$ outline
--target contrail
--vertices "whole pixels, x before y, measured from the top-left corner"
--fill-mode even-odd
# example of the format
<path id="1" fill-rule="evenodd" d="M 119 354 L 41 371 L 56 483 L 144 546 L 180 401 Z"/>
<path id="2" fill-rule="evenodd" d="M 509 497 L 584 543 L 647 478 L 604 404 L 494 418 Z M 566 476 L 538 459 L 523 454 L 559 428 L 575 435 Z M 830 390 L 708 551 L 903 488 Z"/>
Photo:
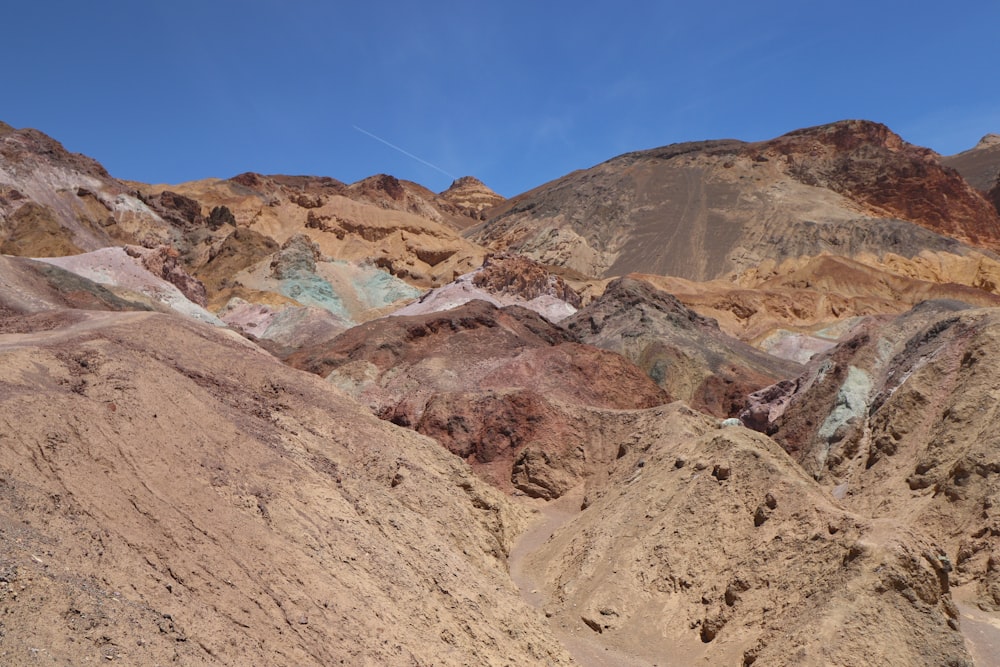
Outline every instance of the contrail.
<path id="1" fill-rule="evenodd" d="M 449 177 L 453 180 L 456 180 L 456 177 L 445 170 L 407 151 L 399 147 L 356 125 L 351 126 L 356 130 L 403 154 L 404 155 Z"/>

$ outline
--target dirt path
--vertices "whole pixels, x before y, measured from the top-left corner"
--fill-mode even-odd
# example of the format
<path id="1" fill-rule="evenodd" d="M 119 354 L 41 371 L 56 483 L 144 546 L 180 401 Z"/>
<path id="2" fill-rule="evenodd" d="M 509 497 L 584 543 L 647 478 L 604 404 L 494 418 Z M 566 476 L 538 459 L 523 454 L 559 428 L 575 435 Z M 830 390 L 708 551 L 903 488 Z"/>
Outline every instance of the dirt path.
<path id="1" fill-rule="evenodd" d="M 536 608 L 545 608 L 544 585 L 527 566 L 526 560 L 544 545 L 553 533 L 578 514 L 584 492 L 581 486 L 553 502 L 531 504 L 538 512 L 538 517 L 534 524 L 526 530 L 512 547 L 509 560 L 511 578 L 520 590 L 523 599 Z M 550 627 L 553 633 L 580 666 L 585 667 L 657 667 L 656 663 L 649 662 L 635 655 L 604 644 L 596 639 L 591 631 L 581 624 L 581 628 L 569 628 L 550 619 Z"/>
<path id="2" fill-rule="evenodd" d="M 974 660 L 977 667 L 1000 667 L 1000 614 L 985 612 L 970 604 L 959 602 L 957 605 L 961 614 L 961 626 L 962 632 L 966 639 L 966 644 Z"/>

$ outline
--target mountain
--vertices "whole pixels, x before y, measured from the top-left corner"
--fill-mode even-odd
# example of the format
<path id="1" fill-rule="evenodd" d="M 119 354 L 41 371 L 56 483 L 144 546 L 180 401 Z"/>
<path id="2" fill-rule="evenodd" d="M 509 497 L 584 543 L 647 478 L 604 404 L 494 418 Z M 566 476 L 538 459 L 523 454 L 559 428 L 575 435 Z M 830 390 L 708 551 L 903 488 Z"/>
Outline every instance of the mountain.
<path id="1" fill-rule="evenodd" d="M 866 252 L 881 256 L 890 252 L 907 258 L 927 250 L 965 255 L 970 247 L 1000 248 L 1000 214 L 956 172 L 944 166 L 934 152 L 905 143 L 885 126 L 865 121 L 844 121 L 796 131 L 769 141 L 748 143 L 732 140 L 687 143 L 625 154 L 589 169 L 578 171 L 489 209 L 487 221 L 469 231 L 470 238 L 489 247 L 522 252 L 545 263 L 566 266 L 593 277 L 622 275 L 634 272 L 676 276 L 692 280 L 707 280 L 750 268 L 764 261 L 830 252 L 849 257 Z"/>
<path id="2" fill-rule="evenodd" d="M 441 193 L 441 197 L 455 205 L 467 215 L 476 219 L 481 219 L 486 210 L 503 202 L 504 198 L 489 188 L 479 180 L 471 176 L 466 176 L 455 180 L 446 191 Z"/>
<path id="3" fill-rule="evenodd" d="M 571 405 L 624 410 L 662 405 L 672 399 L 633 364 L 617 354 L 579 343 L 574 336 L 532 311 L 517 306 L 499 307 L 476 299 L 446 311 L 377 319 L 354 328 L 323 345 L 303 349 L 287 358 L 290 365 L 317 373 L 370 407 L 374 414 L 433 437 L 498 487 L 547 498 L 559 497 L 616 455 L 616 447 L 590 441 L 588 431 L 580 429 Z"/>
<path id="4" fill-rule="evenodd" d="M 151 201 L 169 192 L 196 202 L 203 211 L 222 207 L 231 212 L 235 227 L 247 227 L 281 244 L 295 234 L 307 234 L 327 256 L 354 262 L 367 261 L 412 284 L 424 287 L 441 284 L 478 266 L 482 258 L 482 250 L 459 237 L 458 230 L 472 221 L 461 208 L 421 186 L 386 175 L 378 175 L 347 185 L 331 178 L 244 173 L 227 180 L 212 179 L 171 186 L 137 186 Z M 196 267 L 203 262 L 208 249 L 203 240 L 196 240 L 190 261 Z"/>
<path id="5" fill-rule="evenodd" d="M 68 152 L 59 142 L 36 130 L 28 129 L 17 130 L 5 124 L 0 127 L 0 253 L 27 256 L 53 256 L 74 254 L 119 244 L 153 245 L 176 242 L 178 237 L 168 224 L 139 199 L 128 185 L 111 177 L 99 163 L 88 157 Z"/>
<path id="6" fill-rule="evenodd" d="M 743 409 L 746 395 L 780 380 L 796 376 L 800 371 L 797 364 L 770 356 L 721 332 L 716 322 L 695 313 L 670 295 L 659 291 L 648 283 L 627 277 L 613 281 L 601 296 L 564 322 L 565 327 L 583 342 L 617 352 L 639 366 L 670 395 L 683 400 L 698 409 L 722 418 L 733 416 Z"/>
<path id="7" fill-rule="evenodd" d="M 991 556 L 999 548 L 993 508 L 998 488 L 997 444 L 991 430 L 996 388 L 993 380 L 995 348 L 1000 324 L 997 308 L 977 309 L 956 301 L 928 301 L 899 316 L 870 318 L 859 323 L 836 347 L 812 361 L 803 376 L 758 393 L 756 403 L 743 417 L 744 422 L 770 434 L 801 466 L 849 507 L 874 518 L 922 529 L 933 535 L 954 564 L 953 584 L 964 587 L 960 597 L 992 610 L 1000 610 L 1000 580 Z"/>
<path id="8" fill-rule="evenodd" d="M 974 187 L 985 194 L 987 198 L 999 212 L 1000 210 L 1000 135 L 994 134 L 988 134 L 982 138 L 974 148 L 956 155 L 943 158 L 943 163 L 956 169 Z"/>
<path id="9" fill-rule="evenodd" d="M 505 555 L 526 520 L 525 511 L 475 478 L 465 464 L 431 440 L 379 420 L 321 379 L 289 368 L 238 335 L 176 316 L 130 310 L 100 287 L 55 268 L 14 258 L 0 258 L 4 279 L 0 317 L 0 445 L 0 597 L 4 610 L 0 654 L 6 665 L 96 663 L 226 665 L 571 664 L 538 613 L 525 605 L 507 575 Z M 66 299 L 95 310 L 67 309 Z"/>
<path id="10" fill-rule="evenodd" d="M 439 194 L 384 174 L 348 184 L 329 177 L 247 174 L 169 186 L 123 182 L 39 132 L 0 125 L 0 605 L 0 664 L 481 664 L 992 665 L 1000 605 L 995 414 L 1000 271 L 996 211 L 955 165 L 871 122 L 844 121 L 761 142 L 703 142 L 630 153 L 506 201 L 470 177 Z"/>
<path id="11" fill-rule="evenodd" d="M 994 134 L 987 134 L 973 148 L 963 152 L 942 158 L 942 163 L 955 169 L 975 188 L 982 192 L 988 192 L 996 185 L 1000 174 L 1000 135 Z"/>

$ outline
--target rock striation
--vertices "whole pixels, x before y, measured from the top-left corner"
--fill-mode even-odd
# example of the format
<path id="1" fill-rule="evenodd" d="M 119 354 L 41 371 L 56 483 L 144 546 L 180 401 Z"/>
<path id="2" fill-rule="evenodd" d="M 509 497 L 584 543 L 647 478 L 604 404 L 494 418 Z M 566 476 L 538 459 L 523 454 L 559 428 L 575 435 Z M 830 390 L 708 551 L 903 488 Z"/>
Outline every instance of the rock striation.
<path id="1" fill-rule="evenodd" d="M 490 210 L 487 221 L 469 231 L 469 237 L 492 248 L 516 250 L 548 264 L 564 266 L 594 277 L 608 277 L 636 272 L 706 280 L 745 270 L 765 261 L 831 252 L 850 257 L 863 253 L 911 256 L 925 250 L 965 254 L 969 245 L 992 249 L 1000 247 L 1000 217 L 987 200 L 931 151 L 907 144 L 883 125 L 866 121 L 846 121 L 797 131 L 769 141 L 749 143 L 732 140 L 685 143 L 623 155 L 591 168 L 573 173 L 511 199 Z"/>

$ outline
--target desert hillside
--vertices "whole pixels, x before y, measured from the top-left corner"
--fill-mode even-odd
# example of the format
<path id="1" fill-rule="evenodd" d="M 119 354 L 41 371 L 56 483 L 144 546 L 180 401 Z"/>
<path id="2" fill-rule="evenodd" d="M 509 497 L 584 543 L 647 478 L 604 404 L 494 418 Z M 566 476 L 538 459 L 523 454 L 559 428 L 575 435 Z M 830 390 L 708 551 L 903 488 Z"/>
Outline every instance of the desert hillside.
<path id="1" fill-rule="evenodd" d="M 1000 665 L 999 449 L 991 430 L 1000 371 L 1000 223 L 995 135 L 952 157 L 907 143 L 883 124 L 852 120 L 790 132 L 769 141 L 712 140 L 627 153 L 506 200 L 474 177 L 458 178 L 442 193 L 381 173 L 349 184 L 331 176 L 246 173 L 171 185 L 124 181 L 37 131 L 0 124 L 0 663 L 6 665 L 600 665 Z"/>

